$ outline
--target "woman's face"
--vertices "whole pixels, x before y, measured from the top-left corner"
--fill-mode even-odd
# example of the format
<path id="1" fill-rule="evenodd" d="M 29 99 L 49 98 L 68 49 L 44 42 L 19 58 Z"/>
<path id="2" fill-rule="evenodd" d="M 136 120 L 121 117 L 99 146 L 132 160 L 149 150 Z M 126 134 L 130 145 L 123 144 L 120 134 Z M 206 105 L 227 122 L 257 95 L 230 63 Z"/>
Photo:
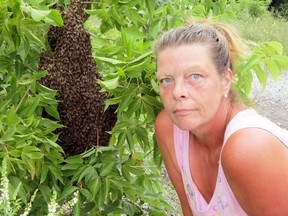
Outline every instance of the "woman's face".
<path id="1" fill-rule="evenodd" d="M 173 122 L 179 127 L 184 130 L 196 130 L 210 122 L 221 109 L 221 104 L 224 100 L 224 94 L 229 92 L 232 77 L 232 73 L 229 69 L 224 75 L 219 75 L 209 55 L 209 49 L 201 44 L 190 44 L 177 47 L 167 47 L 158 54 L 157 63 L 157 77 L 160 83 L 160 95 L 165 108 Z"/>

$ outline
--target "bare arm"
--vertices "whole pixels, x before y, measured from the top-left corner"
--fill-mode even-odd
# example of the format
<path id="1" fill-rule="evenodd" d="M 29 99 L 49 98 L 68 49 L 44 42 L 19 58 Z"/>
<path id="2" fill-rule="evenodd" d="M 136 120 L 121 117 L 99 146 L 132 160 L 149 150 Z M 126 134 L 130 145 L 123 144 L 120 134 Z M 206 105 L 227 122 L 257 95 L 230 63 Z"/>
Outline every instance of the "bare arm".
<path id="1" fill-rule="evenodd" d="M 269 216 L 273 215 L 282 216 L 288 215 L 288 150 L 281 141 L 267 131 L 254 128 L 244 129 L 237 132 L 229 138 L 222 154 L 222 162 L 224 171 L 230 186 L 234 193 L 239 203 L 249 216 Z"/>
<path id="2" fill-rule="evenodd" d="M 184 186 L 182 180 L 181 173 L 177 162 L 174 148 L 173 131 L 173 125 L 166 112 L 166 111 L 162 110 L 159 114 L 156 119 L 155 124 L 155 128 L 156 136 L 159 148 L 161 152 L 167 172 L 172 183 L 178 195 L 180 200 L 183 213 L 186 216 L 192 216 L 192 212 L 186 196 Z"/>

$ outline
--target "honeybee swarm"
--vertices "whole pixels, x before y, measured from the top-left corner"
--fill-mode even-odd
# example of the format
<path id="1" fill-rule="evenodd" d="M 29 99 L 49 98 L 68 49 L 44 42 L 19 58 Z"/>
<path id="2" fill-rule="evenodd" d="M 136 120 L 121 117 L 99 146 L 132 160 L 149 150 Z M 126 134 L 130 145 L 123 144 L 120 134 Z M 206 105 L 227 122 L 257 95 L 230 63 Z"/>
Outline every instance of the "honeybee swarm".
<path id="1" fill-rule="evenodd" d="M 56 6 L 61 13 L 64 21 L 64 27 L 50 27 L 48 34 L 48 40 L 52 53 L 42 53 L 40 60 L 40 70 L 48 70 L 48 73 L 38 82 L 50 88 L 57 90 L 57 100 L 59 100 L 58 109 L 60 116 L 60 122 L 66 127 L 55 131 L 59 134 L 58 144 L 60 144 L 64 150 L 66 156 L 69 156 L 81 153 L 93 146 L 97 145 L 102 146 L 108 146 L 110 135 L 106 132 L 111 130 L 115 124 L 117 117 L 115 113 L 115 107 L 109 107 L 104 113 L 104 102 L 107 97 L 105 93 L 101 92 L 101 87 L 96 81 L 101 78 L 96 68 L 96 63 L 92 56 L 92 48 L 90 39 L 90 35 L 84 27 L 84 23 L 89 16 L 82 10 L 89 6 L 82 3 L 84 0 L 73 0 L 66 12 L 63 8 Z"/>

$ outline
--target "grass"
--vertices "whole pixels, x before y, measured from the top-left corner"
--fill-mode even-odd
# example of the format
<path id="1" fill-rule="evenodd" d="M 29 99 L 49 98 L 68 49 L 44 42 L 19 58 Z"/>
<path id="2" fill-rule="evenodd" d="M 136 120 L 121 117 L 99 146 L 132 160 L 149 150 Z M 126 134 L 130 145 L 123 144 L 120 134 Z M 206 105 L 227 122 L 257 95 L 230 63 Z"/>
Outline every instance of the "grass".
<path id="1" fill-rule="evenodd" d="M 256 41 L 277 41 L 282 43 L 284 51 L 285 54 L 288 55 L 288 41 L 287 37 L 288 21 L 283 18 L 279 18 L 275 17 L 270 14 L 266 14 L 258 18 L 252 17 L 248 17 L 243 20 L 238 20 L 236 23 L 236 28 L 237 26 L 239 32 L 241 32 L 243 37 L 250 40 Z"/>

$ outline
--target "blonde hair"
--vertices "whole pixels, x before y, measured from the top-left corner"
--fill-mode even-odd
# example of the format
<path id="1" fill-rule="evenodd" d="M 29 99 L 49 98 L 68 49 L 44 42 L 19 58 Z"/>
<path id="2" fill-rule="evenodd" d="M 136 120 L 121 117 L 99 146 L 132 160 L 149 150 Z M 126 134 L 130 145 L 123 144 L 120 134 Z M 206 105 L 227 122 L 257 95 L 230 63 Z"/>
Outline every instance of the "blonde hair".
<path id="1" fill-rule="evenodd" d="M 237 58 L 246 56 L 249 52 L 248 46 L 242 40 L 236 30 L 227 24 L 205 20 L 194 20 L 181 27 L 173 29 L 165 33 L 155 42 L 154 47 L 154 51 L 157 57 L 159 53 L 163 50 L 168 47 L 175 47 L 186 44 L 199 43 L 203 44 L 208 46 L 210 51 L 210 56 L 220 74 L 227 70 L 230 67 L 232 71 L 235 64 L 236 65 Z"/>

